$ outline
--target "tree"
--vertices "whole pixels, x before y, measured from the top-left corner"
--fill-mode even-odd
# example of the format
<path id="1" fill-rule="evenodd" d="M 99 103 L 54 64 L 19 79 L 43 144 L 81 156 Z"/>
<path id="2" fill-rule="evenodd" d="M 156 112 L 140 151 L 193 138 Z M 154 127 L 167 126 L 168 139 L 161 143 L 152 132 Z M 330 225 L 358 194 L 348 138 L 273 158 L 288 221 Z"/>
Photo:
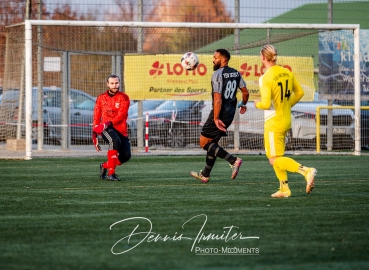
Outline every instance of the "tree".
<path id="1" fill-rule="evenodd" d="M 115 0 L 114 2 L 118 8 L 119 12 L 112 14 L 111 15 L 109 11 L 106 12 L 105 20 L 122 21 L 135 21 L 138 19 L 134 17 L 136 2 L 138 1 L 134 0 Z"/>
<path id="2" fill-rule="evenodd" d="M 173 0 L 169 1 L 165 0 L 161 0 L 152 10 L 148 16 L 148 21 L 175 22 L 195 22 L 218 23 L 222 22 L 227 23 L 232 22 L 231 16 L 226 10 L 224 5 L 221 0 L 204 0 L 200 1 L 196 0 Z"/>
<path id="3" fill-rule="evenodd" d="M 197 0 L 160 0 L 158 1 L 152 1 L 150 5 L 144 6 L 143 17 L 143 21 L 150 22 L 204 22 L 227 23 L 232 22 L 231 17 L 221 0 L 202 0 L 201 2 Z M 180 53 L 191 50 L 195 50 L 220 39 L 228 35 L 233 33 L 233 30 L 219 29 L 171 29 L 167 28 L 163 29 L 146 28 L 144 31 L 144 42 L 143 49 L 145 53 Z M 134 21 L 138 21 L 135 15 L 136 12 L 137 0 L 114 0 L 120 11 L 119 16 L 115 11 L 113 15 L 107 10 L 106 20 Z"/>
<path id="4" fill-rule="evenodd" d="M 147 21 L 154 22 L 158 21 L 165 22 L 184 22 L 229 23 L 233 21 L 230 16 L 221 0 L 174 0 L 170 1 L 162 0 L 152 10 L 147 17 Z M 221 29 L 188 29 L 178 28 L 164 31 L 154 31 L 151 29 L 145 29 L 145 37 L 144 50 L 147 52 L 164 53 L 168 52 L 177 53 L 181 53 L 187 51 L 193 51 L 215 41 L 225 37 L 233 33 L 233 30 Z"/>
<path id="5" fill-rule="evenodd" d="M 0 85 L 3 86 L 4 70 L 5 49 L 6 43 L 6 26 L 12 25 L 23 21 L 25 17 L 26 1 L 22 0 L 9 0 L 7 1 L 0 1 Z M 36 10 L 38 5 L 32 5 L 32 10 Z"/>
<path id="6" fill-rule="evenodd" d="M 0 1 L 0 86 L 3 86 L 4 70 L 5 59 L 6 43 L 6 32 L 7 34 L 6 26 L 8 26 L 23 22 L 25 18 L 26 6 L 27 1 L 23 0 L 10 0 L 6 1 Z M 85 15 L 79 15 L 71 9 L 70 5 L 66 4 L 59 6 L 55 9 L 54 13 L 51 14 L 46 11 L 46 7 L 43 3 L 42 10 L 42 19 L 77 20 L 81 20 L 85 19 Z M 30 19 L 38 19 L 38 1 L 31 1 L 31 6 Z"/>

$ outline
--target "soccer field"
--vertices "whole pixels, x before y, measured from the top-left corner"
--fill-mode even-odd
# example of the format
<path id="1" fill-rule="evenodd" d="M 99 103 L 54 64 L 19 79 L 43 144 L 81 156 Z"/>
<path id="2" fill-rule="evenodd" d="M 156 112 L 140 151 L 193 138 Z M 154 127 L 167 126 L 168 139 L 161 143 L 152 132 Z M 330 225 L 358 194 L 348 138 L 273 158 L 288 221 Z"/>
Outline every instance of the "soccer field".
<path id="1" fill-rule="evenodd" d="M 224 160 L 218 159 L 211 176 L 210 183 L 204 184 L 190 177 L 189 171 L 203 169 L 205 157 L 195 156 L 134 157 L 126 164 L 117 169 L 117 174 L 124 180 L 119 182 L 99 181 L 98 172 L 102 158 L 36 158 L 30 161 L 0 160 L 1 176 L 0 269 L 213 269 L 369 269 L 369 197 L 368 156 L 293 156 L 300 163 L 317 168 L 318 174 L 313 192 L 309 196 L 305 192 L 305 182 L 301 175 L 289 173 L 289 183 L 293 196 L 285 199 L 274 199 L 269 196 L 280 187 L 272 169 L 264 156 L 250 155 L 240 155 L 244 161 L 237 179 L 231 180 L 231 169 Z"/>

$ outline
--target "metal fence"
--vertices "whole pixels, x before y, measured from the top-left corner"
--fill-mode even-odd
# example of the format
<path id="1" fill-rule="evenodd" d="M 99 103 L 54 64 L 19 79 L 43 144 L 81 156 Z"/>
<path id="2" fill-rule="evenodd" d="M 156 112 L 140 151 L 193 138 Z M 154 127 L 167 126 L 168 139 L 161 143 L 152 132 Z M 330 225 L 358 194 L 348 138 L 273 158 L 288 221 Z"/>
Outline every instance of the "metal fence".
<path id="1" fill-rule="evenodd" d="M 258 78 L 264 73 L 257 57 L 261 45 L 271 42 L 289 54 L 283 53 L 279 59 L 279 63 L 293 70 L 303 84 L 306 100 L 294 107 L 292 129 L 288 135 L 287 150 L 305 150 L 316 151 L 316 133 L 315 110 L 317 106 L 325 105 L 326 101 L 317 99 L 315 94 L 317 77 L 314 73 L 314 58 L 310 55 L 318 53 L 318 28 L 287 28 L 273 29 L 265 27 L 255 28 L 242 26 L 236 30 L 223 24 L 213 25 L 200 24 L 195 27 L 166 25 L 141 27 L 117 26 L 113 24 L 89 26 L 70 26 L 68 22 L 58 21 L 58 25 L 42 26 L 42 39 L 37 26 L 33 26 L 32 88 L 32 142 L 39 149 L 43 149 L 43 144 L 54 145 L 63 149 L 72 149 L 82 144 L 91 145 L 92 111 L 96 96 L 105 90 L 106 76 L 113 72 L 120 74 L 124 81 L 122 90 L 131 96 L 132 101 L 128 124 L 133 146 L 143 147 L 145 114 L 149 115 L 149 145 L 156 148 L 181 150 L 198 147 L 198 140 L 202 124 L 206 119 L 211 107 L 210 83 L 212 53 L 220 44 L 231 51 L 232 57 L 230 65 L 239 69 L 247 82 L 251 95 L 250 101 L 258 95 Z M 5 88 L 0 112 L 1 122 L 1 135 L 3 139 L 20 139 L 25 137 L 26 117 L 24 106 L 25 94 L 22 70 L 24 65 L 24 25 L 10 27 L 6 55 Z M 227 148 L 263 150 L 263 112 L 255 109 L 250 102 L 246 115 L 241 116 L 237 114 L 234 123 L 229 129 L 228 136 L 220 142 Z M 320 149 L 347 151 L 353 151 L 355 146 L 355 115 L 353 110 L 334 110 L 333 130 L 331 138 L 327 137 L 327 122 L 320 122 Z M 182 71 L 179 62 L 183 51 L 197 51 L 202 65 L 192 73 Z M 173 94 L 176 89 L 188 90 L 188 83 L 192 93 Z M 327 111 L 322 111 L 321 120 L 327 115 Z M 169 95 L 165 94 L 170 90 L 174 92 Z M 43 62 L 39 62 L 41 52 Z"/>

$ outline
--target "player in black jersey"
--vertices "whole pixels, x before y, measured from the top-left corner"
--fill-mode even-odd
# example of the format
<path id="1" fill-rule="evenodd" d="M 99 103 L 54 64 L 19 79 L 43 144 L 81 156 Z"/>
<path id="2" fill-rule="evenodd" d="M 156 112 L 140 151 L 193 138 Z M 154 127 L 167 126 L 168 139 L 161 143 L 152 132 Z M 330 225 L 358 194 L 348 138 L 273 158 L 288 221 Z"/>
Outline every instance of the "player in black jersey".
<path id="1" fill-rule="evenodd" d="M 240 167 L 242 163 L 242 159 L 236 157 L 230 154 L 221 147 L 218 143 L 222 136 L 227 136 L 226 130 L 232 124 L 237 107 L 240 108 L 240 113 L 243 114 L 247 111 L 246 105 L 249 95 L 246 84 L 241 75 L 237 70 L 227 66 L 231 57 L 229 52 L 225 49 L 219 49 L 214 52 L 213 59 L 213 63 L 214 73 L 211 78 L 213 107 L 206 122 L 203 127 L 200 138 L 200 146 L 207 151 L 205 168 L 199 172 L 190 172 L 193 177 L 200 180 L 205 183 L 209 181 L 211 171 L 215 163 L 217 157 L 227 160 L 232 168 L 232 174 L 231 179 L 234 179 L 237 175 Z M 242 101 L 237 105 L 236 93 L 238 88 L 242 91 Z"/>

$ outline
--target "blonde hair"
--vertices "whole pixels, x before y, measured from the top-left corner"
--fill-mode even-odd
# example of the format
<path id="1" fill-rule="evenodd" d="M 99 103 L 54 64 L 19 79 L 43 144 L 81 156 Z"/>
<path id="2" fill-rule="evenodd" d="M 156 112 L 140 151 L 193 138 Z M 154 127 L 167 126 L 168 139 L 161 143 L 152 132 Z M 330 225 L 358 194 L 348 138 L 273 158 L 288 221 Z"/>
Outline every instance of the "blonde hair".
<path id="1" fill-rule="evenodd" d="M 270 44 L 268 44 L 263 46 L 260 52 L 266 59 L 267 61 L 274 62 L 274 64 L 277 60 L 277 52 L 276 48 L 272 45 Z"/>

